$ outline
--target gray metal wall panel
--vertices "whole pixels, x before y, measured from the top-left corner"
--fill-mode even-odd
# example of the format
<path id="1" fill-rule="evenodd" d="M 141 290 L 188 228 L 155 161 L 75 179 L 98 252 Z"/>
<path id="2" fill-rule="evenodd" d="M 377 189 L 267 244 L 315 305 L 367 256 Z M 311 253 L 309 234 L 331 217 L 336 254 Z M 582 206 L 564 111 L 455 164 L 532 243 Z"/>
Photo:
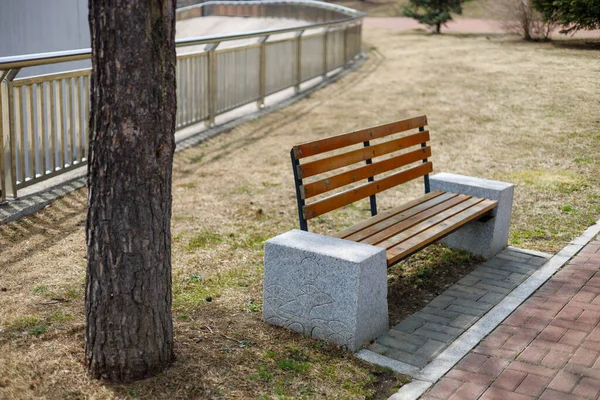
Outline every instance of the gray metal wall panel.
<path id="1" fill-rule="evenodd" d="M 77 49 L 90 47 L 90 38 L 88 22 L 88 0 L 0 0 L 0 57 Z M 41 74 L 89 67 L 91 62 L 83 61 L 75 63 L 52 65 L 25 69 L 19 73 L 18 77 L 23 77 Z"/>

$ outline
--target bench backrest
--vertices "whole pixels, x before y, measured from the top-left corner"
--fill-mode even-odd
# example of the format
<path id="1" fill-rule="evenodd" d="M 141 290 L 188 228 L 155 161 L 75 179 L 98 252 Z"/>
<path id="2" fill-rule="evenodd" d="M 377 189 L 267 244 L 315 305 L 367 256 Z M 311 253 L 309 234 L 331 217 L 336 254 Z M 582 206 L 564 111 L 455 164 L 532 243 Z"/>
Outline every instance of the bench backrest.
<path id="1" fill-rule="evenodd" d="M 426 144 L 430 139 L 429 132 L 425 128 L 427 121 L 426 115 L 305 143 L 292 147 L 291 156 L 296 187 L 300 225 L 301 229 L 308 230 L 307 221 L 318 216 L 365 198 L 370 197 L 372 215 L 377 215 L 376 194 L 382 191 L 417 178 L 424 177 L 425 193 L 429 192 L 429 173 L 433 171 L 432 164 L 428 159 L 431 155 L 431 148 Z M 366 163 L 338 173 L 332 171 L 359 163 Z M 326 197 L 321 196 L 330 191 L 342 188 L 349 185 L 353 185 Z M 408 133 L 401 136 L 395 135 L 418 128 L 418 132 Z M 318 199 L 309 203 L 306 201 L 320 195 Z M 371 145 L 370 141 L 378 139 L 378 144 Z M 389 173 L 379 179 L 375 176 L 384 173 Z M 366 180 L 365 184 L 355 185 L 361 180 Z M 364 148 L 356 148 L 360 143 Z M 348 150 L 340 153 L 340 149 Z"/>

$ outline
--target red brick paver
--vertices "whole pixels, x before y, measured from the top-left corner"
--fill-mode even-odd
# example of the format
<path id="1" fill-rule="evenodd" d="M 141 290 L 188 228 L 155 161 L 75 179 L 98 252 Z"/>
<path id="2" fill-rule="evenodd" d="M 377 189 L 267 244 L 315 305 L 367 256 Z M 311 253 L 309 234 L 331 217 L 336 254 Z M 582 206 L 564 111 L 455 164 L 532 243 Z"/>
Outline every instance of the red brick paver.
<path id="1" fill-rule="evenodd" d="M 423 395 L 422 400 L 454 399 L 545 400 L 578 400 L 599 399 L 600 393 L 600 236 L 598 236 L 564 267 L 540 288 L 438 382 L 430 391 Z"/>

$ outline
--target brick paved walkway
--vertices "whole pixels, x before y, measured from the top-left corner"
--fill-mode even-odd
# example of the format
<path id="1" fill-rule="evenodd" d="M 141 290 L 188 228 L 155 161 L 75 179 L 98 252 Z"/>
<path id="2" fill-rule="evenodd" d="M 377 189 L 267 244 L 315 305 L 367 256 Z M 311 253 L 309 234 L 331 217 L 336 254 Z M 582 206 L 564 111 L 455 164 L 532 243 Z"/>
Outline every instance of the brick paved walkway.
<path id="1" fill-rule="evenodd" d="M 376 343 L 369 347 L 370 350 L 395 360 L 420 368 L 425 366 L 478 320 L 546 262 L 548 258 L 530 254 L 514 249 L 507 249 L 477 268 L 428 304 L 422 309 L 401 322 L 383 336 L 377 338 Z"/>
<path id="2" fill-rule="evenodd" d="M 422 400 L 445 399 L 460 400 L 482 399 L 521 400 L 536 399 L 553 400 L 598 399 L 600 392 L 600 236 L 598 236 L 517 309 L 483 341 L 471 351 L 428 392 L 422 396 Z"/>

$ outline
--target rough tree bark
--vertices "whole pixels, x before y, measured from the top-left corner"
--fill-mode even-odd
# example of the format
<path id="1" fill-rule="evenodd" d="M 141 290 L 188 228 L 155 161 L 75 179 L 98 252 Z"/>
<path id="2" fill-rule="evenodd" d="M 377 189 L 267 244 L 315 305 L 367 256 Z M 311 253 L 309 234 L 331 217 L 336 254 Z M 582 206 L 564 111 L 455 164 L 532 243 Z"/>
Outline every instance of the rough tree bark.
<path id="1" fill-rule="evenodd" d="M 143 378 L 164 370 L 174 359 L 173 344 L 170 237 L 172 163 L 173 159 L 176 103 L 175 88 L 175 0 L 89 0 L 89 19 L 92 42 L 92 62 L 89 166 L 88 171 L 87 267 L 86 290 L 86 363 L 91 376 L 118 382 L 127 382 Z"/>

